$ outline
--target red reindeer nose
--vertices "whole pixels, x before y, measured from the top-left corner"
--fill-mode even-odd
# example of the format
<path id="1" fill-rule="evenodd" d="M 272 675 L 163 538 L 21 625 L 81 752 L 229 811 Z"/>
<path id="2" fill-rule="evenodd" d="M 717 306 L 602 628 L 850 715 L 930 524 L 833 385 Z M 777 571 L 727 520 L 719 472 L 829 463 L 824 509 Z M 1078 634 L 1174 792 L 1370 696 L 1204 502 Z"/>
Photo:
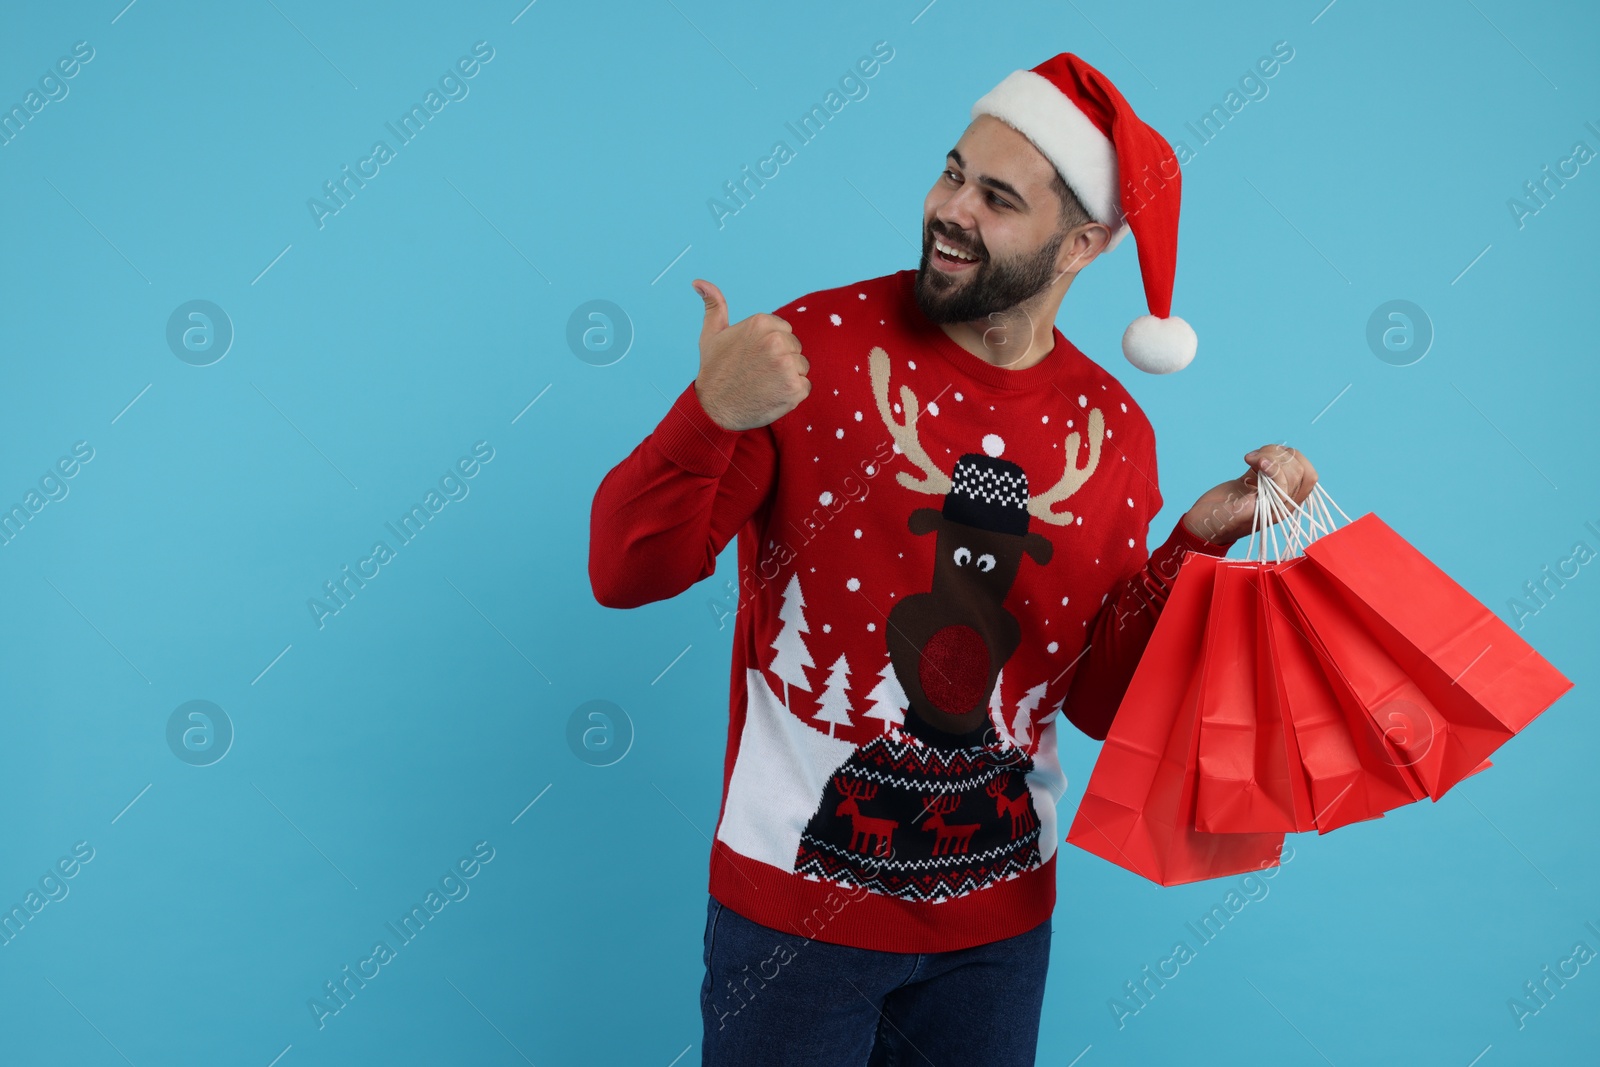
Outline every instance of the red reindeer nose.
<path id="1" fill-rule="evenodd" d="M 988 680 L 990 660 L 987 646 L 977 631 L 967 625 L 947 625 L 934 632 L 922 648 L 919 661 L 919 681 L 927 698 L 939 711 L 954 715 L 970 711 L 982 696 L 983 685 Z"/>

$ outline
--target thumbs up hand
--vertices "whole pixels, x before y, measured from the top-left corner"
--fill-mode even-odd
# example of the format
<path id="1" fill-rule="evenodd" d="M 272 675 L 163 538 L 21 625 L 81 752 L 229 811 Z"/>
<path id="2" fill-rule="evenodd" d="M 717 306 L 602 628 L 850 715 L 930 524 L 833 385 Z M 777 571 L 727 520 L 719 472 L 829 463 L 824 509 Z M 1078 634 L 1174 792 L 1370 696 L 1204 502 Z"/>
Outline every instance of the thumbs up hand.
<path id="1" fill-rule="evenodd" d="M 695 390 L 702 407 L 715 423 L 727 430 L 738 431 L 766 426 L 796 407 L 810 394 L 809 363 L 801 353 L 801 344 L 784 318 L 760 312 L 730 326 L 727 304 L 720 290 L 711 282 L 696 278 L 692 284 L 706 305 L 699 345 L 701 356 Z"/>

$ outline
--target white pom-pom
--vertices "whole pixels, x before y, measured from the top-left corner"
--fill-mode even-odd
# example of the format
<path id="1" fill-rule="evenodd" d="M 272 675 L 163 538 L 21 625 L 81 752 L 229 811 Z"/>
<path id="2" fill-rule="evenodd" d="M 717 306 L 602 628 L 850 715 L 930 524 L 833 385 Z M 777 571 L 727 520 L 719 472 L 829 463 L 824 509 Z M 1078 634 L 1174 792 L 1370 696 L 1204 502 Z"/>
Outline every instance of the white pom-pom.
<path id="1" fill-rule="evenodd" d="M 1135 319 L 1126 330 L 1122 342 L 1124 354 L 1134 366 L 1149 373 L 1164 374 L 1180 370 L 1187 366 L 1193 358 L 1197 347 L 1197 336 L 1187 322 L 1175 315 L 1164 319 L 1151 315 L 1144 315 Z"/>

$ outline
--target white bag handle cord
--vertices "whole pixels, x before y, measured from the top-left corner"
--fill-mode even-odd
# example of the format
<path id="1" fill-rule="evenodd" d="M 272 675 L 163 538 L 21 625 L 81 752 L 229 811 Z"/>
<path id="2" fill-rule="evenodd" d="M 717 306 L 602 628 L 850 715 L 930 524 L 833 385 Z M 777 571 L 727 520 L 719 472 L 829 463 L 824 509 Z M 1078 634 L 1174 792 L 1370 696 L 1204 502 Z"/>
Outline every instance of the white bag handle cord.
<path id="1" fill-rule="evenodd" d="M 1302 539 L 1298 518 L 1299 512 L 1270 478 L 1263 479 L 1270 487 L 1263 488 L 1262 479 L 1258 473 L 1257 500 L 1253 515 L 1250 539 L 1247 543 L 1246 559 L 1258 558 L 1265 562 L 1267 537 L 1271 537 L 1274 562 L 1282 562 L 1284 547 L 1292 555 L 1299 550 Z M 1281 547 L 1279 543 L 1280 526 L 1284 526 L 1283 535 L 1286 543 Z M 1260 538 L 1259 557 L 1255 556 L 1258 534 Z"/>
<path id="2" fill-rule="evenodd" d="M 1277 552 L 1276 525 L 1285 524 L 1284 533 L 1291 555 L 1302 552 L 1305 545 L 1317 537 L 1332 532 L 1337 526 L 1329 505 L 1348 523 L 1352 521 L 1318 480 L 1305 502 L 1297 505 L 1270 476 L 1264 479 L 1258 474 L 1258 500 L 1252 527 L 1252 543 L 1262 523 L 1263 508 L 1274 533 L 1274 559 L 1282 561 Z M 1302 518 L 1310 525 L 1310 534 L 1301 524 Z M 1261 559 L 1265 559 L 1264 539 Z M 1247 559 L 1251 555 L 1247 547 Z"/>

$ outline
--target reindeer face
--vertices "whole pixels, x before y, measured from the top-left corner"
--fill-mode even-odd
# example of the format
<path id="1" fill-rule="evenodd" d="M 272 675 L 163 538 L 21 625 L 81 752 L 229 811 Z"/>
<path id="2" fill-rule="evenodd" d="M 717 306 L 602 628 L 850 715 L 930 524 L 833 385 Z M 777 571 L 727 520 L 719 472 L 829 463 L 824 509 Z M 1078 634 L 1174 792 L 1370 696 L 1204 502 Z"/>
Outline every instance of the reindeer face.
<path id="1" fill-rule="evenodd" d="M 1018 535 L 987 530 L 947 519 L 937 509 L 922 508 L 914 511 L 909 521 L 910 530 L 918 535 L 933 531 L 937 534 L 932 593 L 942 600 L 979 606 L 989 603 L 998 609 L 1014 583 L 1023 555 L 1027 554 L 1041 565 L 1049 564 L 1053 551 L 1052 543 L 1036 531 Z"/>

